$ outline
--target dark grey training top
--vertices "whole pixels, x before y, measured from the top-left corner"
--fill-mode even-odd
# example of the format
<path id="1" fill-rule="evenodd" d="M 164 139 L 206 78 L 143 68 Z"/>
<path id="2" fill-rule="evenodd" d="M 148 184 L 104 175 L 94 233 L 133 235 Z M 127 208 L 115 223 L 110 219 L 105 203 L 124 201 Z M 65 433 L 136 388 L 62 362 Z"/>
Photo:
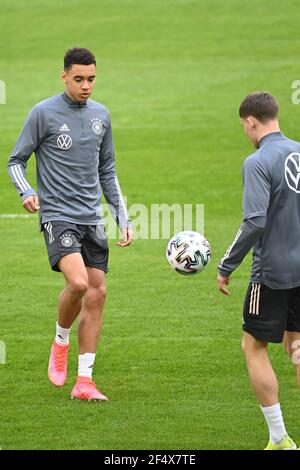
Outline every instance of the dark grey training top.
<path id="1" fill-rule="evenodd" d="M 280 132 L 273 132 L 263 137 L 259 144 L 259 149 L 244 161 L 243 170 L 243 182 L 244 186 L 243 199 L 243 221 L 234 241 L 225 254 L 218 266 L 221 275 L 228 276 L 237 268 L 253 245 L 253 260 L 251 276 L 251 282 L 263 283 L 274 289 L 289 289 L 300 285 L 300 143 L 288 139 Z"/>
<path id="2" fill-rule="evenodd" d="M 10 157 L 8 166 L 9 174 L 18 192 L 23 200 L 30 195 L 36 194 L 26 179 L 25 173 L 27 161 L 34 151 L 36 156 L 38 193 L 42 223 L 55 220 L 60 220 L 80 224 L 99 224 L 101 220 L 100 198 L 102 189 L 106 200 L 112 210 L 113 215 L 121 229 L 128 227 L 129 221 L 125 205 L 116 174 L 114 152 L 110 119 L 108 110 L 101 104 L 89 99 L 83 103 L 74 102 L 64 93 L 45 100 L 34 106 L 27 119 Z"/>

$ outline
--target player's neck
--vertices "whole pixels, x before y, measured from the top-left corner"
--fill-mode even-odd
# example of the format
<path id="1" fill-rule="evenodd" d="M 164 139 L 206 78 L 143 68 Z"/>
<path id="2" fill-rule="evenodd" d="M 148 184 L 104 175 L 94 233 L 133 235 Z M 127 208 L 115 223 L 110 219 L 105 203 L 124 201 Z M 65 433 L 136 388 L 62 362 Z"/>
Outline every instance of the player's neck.
<path id="1" fill-rule="evenodd" d="M 258 132 L 257 139 L 259 143 L 263 138 L 269 134 L 276 132 L 281 132 L 278 122 L 273 122 L 264 127 Z"/>

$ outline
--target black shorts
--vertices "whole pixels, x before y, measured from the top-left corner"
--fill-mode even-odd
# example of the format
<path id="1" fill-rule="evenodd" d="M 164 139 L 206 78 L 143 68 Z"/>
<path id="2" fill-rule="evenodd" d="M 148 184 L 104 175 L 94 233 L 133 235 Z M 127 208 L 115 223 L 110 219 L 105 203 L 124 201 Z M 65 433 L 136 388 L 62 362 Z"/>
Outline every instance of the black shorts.
<path id="1" fill-rule="evenodd" d="M 277 343 L 281 343 L 283 339 L 284 331 L 300 332 L 300 287 L 282 290 L 277 290 L 271 289 L 264 284 L 254 283 L 250 283 L 246 294 L 243 315 L 243 330 L 249 333 L 258 340 L 266 342 Z"/>
<path id="2" fill-rule="evenodd" d="M 106 234 L 104 225 L 83 225 L 75 224 L 63 221 L 52 221 L 46 223 L 42 226 L 50 263 L 52 270 L 60 272 L 58 265 L 59 260 L 64 256 L 73 253 L 79 252 L 82 256 L 85 265 L 103 270 L 104 272 L 108 272 L 108 256 L 109 252 Z"/>

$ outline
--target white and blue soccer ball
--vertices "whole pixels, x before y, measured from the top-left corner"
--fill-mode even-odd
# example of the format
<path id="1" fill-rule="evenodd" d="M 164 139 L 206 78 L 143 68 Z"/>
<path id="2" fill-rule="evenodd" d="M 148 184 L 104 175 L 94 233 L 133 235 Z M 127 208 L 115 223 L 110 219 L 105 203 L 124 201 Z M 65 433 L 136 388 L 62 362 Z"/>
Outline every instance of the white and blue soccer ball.
<path id="1" fill-rule="evenodd" d="M 210 260 L 212 252 L 210 244 L 204 236 L 197 232 L 191 231 L 183 231 L 174 235 L 169 242 L 167 246 L 166 253 L 167 259 L 172 268 L 179 273 L 185 275 L 191 275 L 199 273 L 206 267 Z"/>

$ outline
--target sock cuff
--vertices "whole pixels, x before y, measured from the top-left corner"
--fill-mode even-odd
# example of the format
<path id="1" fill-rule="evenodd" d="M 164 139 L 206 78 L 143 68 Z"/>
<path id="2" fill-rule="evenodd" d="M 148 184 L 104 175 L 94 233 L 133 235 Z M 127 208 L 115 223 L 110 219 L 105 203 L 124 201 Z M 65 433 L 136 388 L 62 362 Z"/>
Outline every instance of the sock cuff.
<path id="1" fill-rule="evenodd" d="M 71 329 L 71 326 L 69 329 L 61 327 L 58 323 L 58 320 L 56 323 L 56 329 L 60 331 L 61 333 L 66 334 L 66 335 L 70 333 Z"/>
<path id="2" fill-rule="evenodd" d="M 82 354 L 78 354 L 80 355 L 78 356 L 80 360 L 92 361 L 96 360 L 95 359 L 96 354 L 94 353 L 86 353 Z"/>
<path id="3" fill-rule="evenodd" d="M 260 405 L 261 409 L 263 413 L 271 413 L 276 412 L 281 410 L 280 404 L 279 402 L 275 404 L 270 406 L 265 407 L 265 406 Z"/>

